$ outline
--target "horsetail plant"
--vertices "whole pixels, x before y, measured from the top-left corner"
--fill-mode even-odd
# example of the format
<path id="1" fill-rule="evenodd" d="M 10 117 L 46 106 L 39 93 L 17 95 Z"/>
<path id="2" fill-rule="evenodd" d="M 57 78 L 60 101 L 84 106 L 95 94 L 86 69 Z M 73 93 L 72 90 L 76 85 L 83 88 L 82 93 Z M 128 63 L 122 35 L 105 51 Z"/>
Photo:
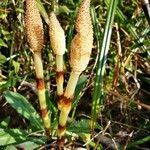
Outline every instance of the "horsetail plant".
<path id="1" fill-rule="evenodd" d="M 27 39 L 30 46 L 33 52 L 34 61 L 36 76 L 37 87 L 38 91 L 38 95 L 40 107 L 41 117 L 43 120 L 44 125 L 46 134 L 48 136 L 50 136 L 50 119 L 48 113 L 46 101 L 45 90 L 45 86 L 43 72 L 43 68 L 41 55 L 41 51 L 43 47 L 43 38 L 44 40 L 43 26 L 41 18 L 38 10 L 36 5 L 36 1 L 34 0 L 26 0 L 26 7 L 25 20 L 25 24 L 27 35 Z"/>
<path id="2" fill-rule="evenodd" d="M 80 74 L 84 71 L 87 66 L 89 62 L 90 57 L 93 43 L 93 31 L 91 18 L 90 13 L 90 0 L 83 0 L 83 1 L 78 11 L 77 19 L 76 22 L 76 26 L 75 26 L 77 33 L 74 37 L 71 44 L 70 64 L 72 70 L 70 76 L 66 89 L 62 98 L 60 101 L 61 105 L 60 110 L 59 122 L 58 129 L 58 138 L 62 140 L 65 133 L 67 120 L 69 113 L 70 112 L 73 99 L 75 90 Z"/>
<path id="3" fill-rule="evenodd" d="M 65 40 L 65 36 L 64 31 L 61 26 L 54 13 L 55 12 L 51 12 L 50 15 L 49 29 L 49 33 L 50 37 L 51 46 L 55 55 L 56 55 L 56 76 L 57 88 L 58 104 L 58 108 L 60 108 L 59 99 L 62 97 L 63 93 L 64 74 L 63 65 L 63 56 L 65 52 L 66 47 Z"/>

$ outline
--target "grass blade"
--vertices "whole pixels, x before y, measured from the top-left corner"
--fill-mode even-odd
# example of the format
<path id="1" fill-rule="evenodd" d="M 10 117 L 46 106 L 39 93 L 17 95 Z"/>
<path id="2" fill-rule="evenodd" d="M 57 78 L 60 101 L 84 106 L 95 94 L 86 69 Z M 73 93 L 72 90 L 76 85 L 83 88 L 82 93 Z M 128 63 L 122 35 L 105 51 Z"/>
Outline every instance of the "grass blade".
<path id="1" fill-rule="evenodd" d="M 143 144 L 150 141 L 150 136 L 146 136 L 148 137 L 145 137 L 137 141 L 133 142 L 132 143 L 128 145 L 127 149 L 132 147 L 136 147 L 138 145 Z"/>
<path id="2" fill-rule="evenodd" d="M 118 16 L 120 18 L 121 22 L 124 22 L 122 23 L 126 26 L 123 26 L 127 29 L 125 30 L 128 30 L 135 40 L 135 42 L 136 40 L 138 44 L 141 44 L 143 41 L 138 35 L 135 30 L 135 29 L 128 21 L 126 17 L 118 7 L 116 10 L 117 17 Z M 108 8 L 110 1 L 111 0 L 105 0 L 105 2 Z M 142 47 L 142 48 L 145 52 L 145 47 L 143 46 Z"/>
<path id="3" fill-rule="evenodd" d="M 108 9 L 106 24 L 103 36 L 103 39 L 102 44 L 100 48 L 100 53 L 97 64 L 96 78 L 95 81 L 93 97 L 92 102 L 92 115 L 91 124 L 91 128 L 94 129 L 98 113 L 100 109 L 100 105 L 102 104 L 103 90 L 103 77 L 104 73 L 105 65 L 107 58 L 107 56 L 109 48 L 110 41 L 112 30 L 112 26 L 114 19 L 116 8 L 117 8 L 118 0 L 112 0 Z M 95 17 L 94 18 L 95 20 Z"/>

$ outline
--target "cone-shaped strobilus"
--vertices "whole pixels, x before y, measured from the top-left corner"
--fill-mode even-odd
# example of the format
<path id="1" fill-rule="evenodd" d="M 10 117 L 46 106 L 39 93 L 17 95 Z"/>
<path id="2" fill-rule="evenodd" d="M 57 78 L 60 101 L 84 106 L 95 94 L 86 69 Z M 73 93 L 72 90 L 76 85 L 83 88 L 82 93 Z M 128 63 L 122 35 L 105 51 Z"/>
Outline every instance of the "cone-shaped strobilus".
<path id="1" fill-rule="evenodd" d="M 43 41 L 44 37 L 42 20 L 41 19 L 38 9 L 36 5 L 36 1 L 34 0 L 26 0 L 26 4 L 25 21 L 25 26 L 27 35 L 27 39 L 31 49 L 33 53 L 35 69 L 36 74 L 36 78 L 38 93 L 39 103 L 40 105 L 41 117 L 43 121 L 47 137 L 48 136 L 50 136 L 50 119 L 48 113 L 46 101 L 45 91 L 45 87 L 43 71 L 43 67 L 41 55 L 41 51 L 43 47 Z"/>
<path id="2" fill-rule="evenodd" d="M 93 41 L 93 30 L 91 18 L 90 13 L 90 0 L 83 0 L 81 5 L 78 11 L 77 19 L 76 20 L 76 24 L 75 28 L 77 33 L 76 34 L 73 39 L 71 45 L 70 64 L 71 68 L 71 72 L 69 80 L 63 96 L 61 100 L 59 101 L 60 107 L 60 112 L 58 130 L 58 137 L 60 140 L 64 138 L 63 137 L 65 133 L 67 120 L 69 113 L 70 112 L 73 99 L 76 86 L 80 75 L 86 68 L 89 62 L 92 49 Z"/>
<path id="3" fill-rule="evenodd" d="M 57 90 L 57 96 L 58 102 L 57 100 L 58 108 L 60 108 L 59 103 L 59 99 L 62 97 L 63 93 L 64 74 L 63 63 L 63 56 L 65 52 L 66 48 L 66 44 L 64 31 L 61 26 L 59 22 L 54 13 L 55 12 L 51 12 L 50 14 L 49 21 L 49 31 L 51 47 L 52 47 L 53 51 L 56 56 L 56 74 Z"/>

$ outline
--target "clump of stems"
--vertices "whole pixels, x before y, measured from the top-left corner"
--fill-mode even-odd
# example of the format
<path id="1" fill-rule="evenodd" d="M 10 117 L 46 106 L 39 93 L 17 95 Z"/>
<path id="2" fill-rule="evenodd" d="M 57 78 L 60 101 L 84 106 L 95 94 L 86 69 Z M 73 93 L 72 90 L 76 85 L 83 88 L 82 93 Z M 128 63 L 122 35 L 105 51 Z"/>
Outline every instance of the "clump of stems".
<path id="1" fill-rule="evenodd" d="M 58 131 L 58 135 L 59 139 L 63 139 L 63 137 L 65 133 L 67 120 L 69 113 L 70 112 L 73 99 L 75 90 L 80 74 L 84 71 L 87 66 L 89 62 L 91 52 L 93 43 L 93 31 L 90 13 L 90 0 L 83 0 L 83 1 L 78 11 L 77 19 L 76 22 L 76 26 L 75 26 L 77 33 L 74 37 L 71 44 L 71 51 L 70 58 L 71 72 L 70 76 L 66 89 L 62 98 L 60 101 L 61 101 L 60 113 L 59 120 Z"/>
<path id="2" fill-rule="evenodd" d="M 45 127 L 46 135 L 49 136 L 50 136 L 50 119 L 48 113 L 46 101 L 45 90 L 45 86 L 43 72 L 43 68 L 41 55 L 41 51 L 43 47 L 43 38 L 44 40 L 43 26 L 41 18 L 38 10 L 36 5 L 36 1 L 34 0 L 26 0 L 26 7 L 25 20 L 25 24 L 27 35 L 27 39 L 30 46 L 33 52 L 34 62 L 36 75 L 36 79 L 38 92 L 39 103 L 40 105 L 41 117 L 43 120 L 44 125 Z"/>
<path id="3" fill-rule="evenodd" d="M 56 76 L 57 88 L 58 104 L 58 108 L 62 107 L 60 106 L 61 104 L 59 103 L 59 99 L 62 97 L 63 93 L 64 74 L 63 65 L 63 56 L 65 52 L 66 46 L 64 30 L 62 28 L 53 11 L 52 13 L 51 11 L 50 16 L 49 27 L 49 31 L 51 46 L 55 55 L 56 55 Z"/>

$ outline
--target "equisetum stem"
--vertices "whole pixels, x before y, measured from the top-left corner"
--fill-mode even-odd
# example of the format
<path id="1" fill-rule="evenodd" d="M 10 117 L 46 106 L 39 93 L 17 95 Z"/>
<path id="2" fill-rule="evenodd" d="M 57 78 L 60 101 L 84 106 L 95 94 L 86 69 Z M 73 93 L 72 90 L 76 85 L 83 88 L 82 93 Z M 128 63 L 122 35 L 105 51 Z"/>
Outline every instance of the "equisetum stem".
<path id="1" fill-rule="evenodd" d="M 79 77 L 80 73 L 78 72 L 76 72 L 72 71 L 70 75 L 70 77 L 66 88 L 64 96 L 68 98 L 69 98 L 73 97 L 75 90 Z"/>
<path id="2" fill-rule="evenodd" d="M 63 55 L 56 55 L 56 75 L 57 89 L 57 95 L 59 96 L 63 95 L 63 88 L 64 78 L 63 63 Z"/>
<path id="3" fill-rule="evenodd" d="M 41 56 L 41 52 L 34 52 L 33 55 L 34 59 L 34 63 L 36 75 L 37 78 L 43 78 L 44 77 L 43 74 L 43 68 Z"/>
<path id="4" fill-rule="evenodd" d="M 59 101 L 60 103 L 59 107 L 60 111 L 59 121 L 58 130 L 58 136 L 60 140 L 63 136 L 64 136 L 66 128 L 67 119 L 70 111 L 71 110 L 71 106 L 75 90 L 79 77 L 80 73 L 72 71 L 67 85 L 63 98 Z"/>
<path id="5" fill-rule="evenodd" d="M 43 121 L 45 129 L 46 134 L 49 138 L 50 134 L 50 119 L 48 115 L 48 113 L 46 101 L 45 90 L 45 86 L 43 72 L 43 67 L 42 63 L 41 54 L 40 52 L 34 52 L 33 57 L 34 55 L 34 61 L 36 74 L 36 78 L 38 93 L 39 102 L 40 106 L 41 117 Z"/>

